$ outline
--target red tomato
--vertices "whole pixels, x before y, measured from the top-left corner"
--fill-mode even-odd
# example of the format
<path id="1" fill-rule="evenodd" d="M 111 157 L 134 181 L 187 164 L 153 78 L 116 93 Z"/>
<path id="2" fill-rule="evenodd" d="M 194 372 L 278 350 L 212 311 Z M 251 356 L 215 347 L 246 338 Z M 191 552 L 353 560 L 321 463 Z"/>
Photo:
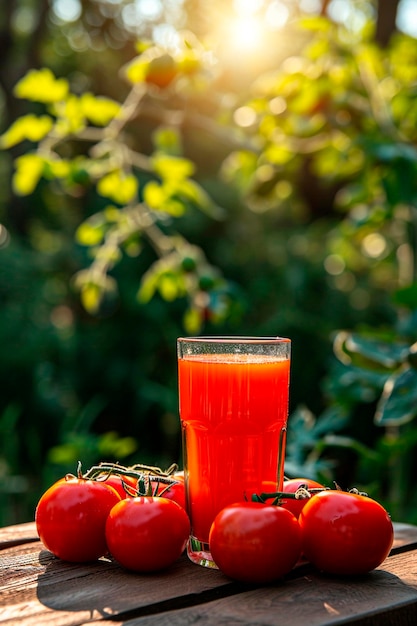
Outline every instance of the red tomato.
<path id="1" fill-rule="evenodd" d="M 183 478 L 173 476 L 178 482 L 168 485 L 164 483 L 159 482 L 154 479 L 151 481 L 152 485 L 152 490 L 155 495 L 160 495 L 168 499 L 172 500 L 176 502 L 185 509 L 186 505 L 185 500 L 185 487 Z M 157 490 L 155 494 L 154 492 L 155 488 Z"/>
<path id="2" fill-rule="evenodd" d="M 85 562 L 95 560 L 106 554 L 108 550 L 105 539 L 105 522 L 110 511 L 116 503 L 120 501 L 120 495 L 112 488 L 97 481 L 74 478 L 66 480 L 61 480 L 54 484 L 43 494 L 38 503 L 35 514 L 35 520 L 38 534 L 45 547 L 56 556 L 64 560 L 74 562 Z"/>
<path id="3" fill-rule="evenodd" d="M 266 583 L 279 579 L 290 571 L 299 559 L 301 552 L 301 532 L 296 518 L 287 510 L 278 506 L 265 504 L 257 502 L 243 502 L 228 506 L 218 513 L 211 527 L 209 538 L 210 551 L 216 564 L 222 572 L 231 578 L 248 583 Z"/>
<path id="4" fill-rule="evenodd" d="M 303 540 L 303 550 L 305 557 L 319 569 L 328 573 L 343 575 L 354 575 L 366 573 L 379 566 L 389 554 L 393 541 L 393 527 L 389 515 L 381 505 L 369 497 L 335 490 L 327 490 L 314 495 L 304 506 L 299 519 Z"/>
<path id="5" fill-rule="evenodd" d="M 323 485 L 313 480 L 304 478 L 297 478 L 284 481 L 282 492 L 289 493 L 295 493 L 301 485 L 306 485 L 307 489 L 326 489 Z M 298 499 L 292 498 L 283 498 L 279 501 L 282 506 L 290 511 L 298 518 L 303 507 L 308 502 L 308 498 L 302 498 Z"/>
<path id="6" fill-rule="evenodd" d="M 109 514 L 105 529 L 107 544 L 112 555 L 121 565 L 127 569 L 140 572 L 148 572 L 155 571 L 168 567 L 181 555 L 185 548 L 190 532 L 190 524 L 188 516 L 184 509 L 174 501 L 161 497 L 151 497 L 142 496 L 130 499 L 125 499 L 116 504 Z"/>
<path id="7" fill-rule="evenodd" d="M 120 496 L 121 500 L 127 497 L 133 497 L 136 495 L 137 487 L 137 479 L 135 478 L 125 476 L 121 476 L 114 474 L 110 474 L 105 480 L 103 479 L 103 483 L 110 486 L 114 488 Z M 101 476 L 97 480 L 102 481 Z"/>

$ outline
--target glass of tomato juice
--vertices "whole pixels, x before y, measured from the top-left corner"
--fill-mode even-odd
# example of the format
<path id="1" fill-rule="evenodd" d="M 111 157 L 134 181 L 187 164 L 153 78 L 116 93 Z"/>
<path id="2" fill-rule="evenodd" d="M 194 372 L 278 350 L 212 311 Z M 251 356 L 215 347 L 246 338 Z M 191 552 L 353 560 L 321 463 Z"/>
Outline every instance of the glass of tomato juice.
<path id="1" fill-rule="evenodd" d="M 282 490 L 288 409 L 291 343 L 290 339 L 278 337 L 199 337 L 179 338 L 177 342 L 178 354 L 179 405 L 183 444 L 184 468 L 187 508 L 191 522 L 191 533 L 187 549 L 190 560 L 206 567 L 216 567 L 209 550 L 209 531 L 216 514 L 227 505 L 251 499 L 253 493 L 277 491 Z"/>

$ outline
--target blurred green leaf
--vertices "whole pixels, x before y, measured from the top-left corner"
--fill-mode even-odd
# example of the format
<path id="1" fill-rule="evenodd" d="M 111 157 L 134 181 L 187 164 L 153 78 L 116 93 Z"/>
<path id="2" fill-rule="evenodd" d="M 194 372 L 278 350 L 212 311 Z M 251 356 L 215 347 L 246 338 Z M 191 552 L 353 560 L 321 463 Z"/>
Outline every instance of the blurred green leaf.
<path id="1" fill-rule="evenodd" d="M 317 33 L 322 33 L 327 35 L 332 29 L 332 25 L 330 21 L 326 18 L 322 16 L 307 16 L 303 15 L 299 22 L 302 29 L 314 31 Z"/>
<path id="2" fill-rule="evenodd" d="M 343 341 L 343 350 L 357 363 L 356 356 L 362 357 L 367 362 L 382 366 L 388 369 L 392 369 L 399 366 L 403 362 L 407 355 L 409 350 L 409 343 L 402 341 L 397 341 L 393 339 L 389 341 L 376 337 L 371 337 L 356 333 L 340 333 L 335 343 Z M 363 359 L 358 362 L 364 364 Z"/>
<path id="3" fill-rule="evenodd" d="M 181 296 L 185 295 L 185 290 L 180 277 L 177 273 L 167 271 L 161 274 L 158 281 L 158 289 L 162 297 L 167 301 L 172 301 Z"/>
<path id="4" fill-rule="evenodd" d="M 194 307 L 189 307 L 185 313 L 183 319 L 184 328 L 189 335 L 194 335 L 198 334 L 201 330 L 203 322 L 201 310 Z"/>
<path id="5" fill-rule="evenodd" d="M 42 140 L 49 132 L 53 125 L 53 120 L 51 117 L 44 115 L 39 117 L 32 114 L 28 114 L 17 119 L 0 138 L 0 146 L 5 149 L 12 147 L 25 140 L 36 142 Z"/>
<path id="6" fill-rule="evenodd" d="M 81 96 L 81 106 L 84 114 L 87 119 L 94 124 L 100 126 L 105 126 L 118 115 L 122 106 L 117 102 L 109 98 L 101 97 L 96 96 L 90 93 L 86 93 Z"/>
<path id="7" fill-rule="evenodd" d="M 97 435 L 92 433 L 66 433 L 65 440 L 62 444 L 53 447 L 49 450 L 48 457 L 49 462 L 55 465 L 62 466 L 67 471 L 71 470 L 75 473 L 78 461 L 82 459 L 83 469 L 85 469 L 104 460 L 113 460 L 118 461 L 129 456 L 136 451 L 138 445 L 136 440 L 132 437 L 120 437 L 114 430 L 101 435 Z"/>
<path id="8" fill-rule="evenodd" d="M 383 162 L 391 163 L 397 161 L 401 163 L 405 161 L 410 162 L 415 165 L 417 165 L 417 149 L 413 146 L 407 143 L 397 142 L 398 143 L 384 141 L 378 142 L 364 137 L 363 140 L 364 146 L 367 151 L 372 154 L 378 159 Z"/>
<path id="9" fill-rule="evenodd" d="M 80 293 L 81 301 L 86 311 L 92 314 L 96 314 L 98 312 L 100 305 L 102 293 L 102 289 L 97 284 L 91 283 L 87 283 L 81 286 Z"/>
<path id="10" fill-rule="evenodd" d="M 406 307 L 411 310 L 417 309 L 417 282 L 410 285 L 397 290 L 393 295 L 393 301 L 398 305 Z"/>
<path id="11" fill-rule="evenodd" d="M 327 392 L 334 401 L 343 405 L 347 404 L 349 405 L 363 403 L 368 404 L 377 400 L 381 393 L 384 385 L 389 376 L 389 372 L 363 368 L 354 366 L 337 363 L 333 367 L 326 379 L 325 386 Z"/>
<path id="12" fill-rule="evenodd" d="M 57 79 L 49 68 L 43 68 L 38 70 L 30 70 L 16 85 L 14 91 L 16 96 L 37 102 L 44 103 L 53 103 L 65 100 L 69 91 L 69 84 L 67 80 L 63 78 Z"/>
<path id="13" fill-rule="evenodd" d="M 263 153 L 268 162 L 272 163 L 279 166 L 283 166 L 295 157 L 293 151 L 283 146 L 275 144 L 270 144 Z"/>
<path id="14" fill-rule="evenodd" d="M 132 437 L 120 437 L 117 432 L 113 431 L 105 433 L 98 438 L 98 452 L 100 460 L 112 457 L 116 459 L 122 459 L 128 457 L 136 451 L 138 446 L 136 439 Z"/>
<path id="15" fill-rule="evenodd" d="M 71 175 L 72 165 L 69 161 L 62 159 L 53 158 L 49 159 L 45 159 L 44 164 L 44 174 L 45 178 L 49 179 L 62 178 L 66 178 Z"/>
<path id="16" fill-rule="evenodd" d="M 351 437 L 334 434 L 326 434 L 323 441 L 324 445 L 327 446 L 342 448 L 353 451 L 361 457 L 369 461 L 376 462 L 378 459 L 378 453 L 363 444 L 356 439 Z"/>
<path id="17" fill-rule="evenodd" d="M 81 132 L 87 125 L 87 119 L 84 112 L 81 100 L 78 96 L 71 94 L 63 101 L 55 102 L 51 107 L 52 112 L 58 117 L 54 129 L 56 134 L 63 137 L 72 134 Z"/>
<path id="18" fill-rule="evenodd" d="M 380 426 L 399 426 L 408 423 L 416 417 L 417 413 L 417 370 L 413 368 L 408 368 L 389 378 L 386 383 L 375 414 L 375 422 Z"/>
<path id="19" fill-rule="evenodd" d="M 148 303 L 152 298 L 156 292 L 159 278 L 158 274 L 152 265 L 142 277 L 137 295 L 138 300 L 143 304 Z"/>
<path id="20" fill-rule="evenodd" d="M 103 223 L 96 223 L 92 220 L 84 222 L 77 228 L 76 235 L 76 239 L 81 245 L 88 246 L 93 246 L 97 245 L 102 242 L 104 235 Z"/>
<path id="21" fill-rule="evenodd" d="M 155 173 L 159 175 L 163 179 L 180 181 L 193 175 L 195 169 L 195 165 L 190 160 L 161 153 L 155 153 L 152 157 L 151 162 Z"/>
<path id="22" fill-rule="evenodd" d="M 181 139 L 179 132 L 174 127 L 159 126 L 152 135 L 153 143 L 157 151 L 172 156 L 180 156 L 181 152 L 182 152 Z"/>
<path id="23" fill-rule="evenodd" d="M 144 200 L 147 205 L 152 209 L 157 210 L 161 210 L 168 199 L 167 188 L 155 181 L 150 181 L 144 186 L 143 193 Z"/>
<path id="24" fill-rule="evenodd" d="M 229 154 L 227 158 L 223 161 L 221 169 L 221 175 L 224 180 L 229 183 L 234 182 L 243 193 L 251 187 L 252 178 L 256 170 L 258 162 L 258 157 L 254 152 L 246 151 L 237 151 Z"/>
<path id="25" fill-rule="evenodd" d="M 301 475 L 316 478 L 323 476 L 329 477 L 332 463 L 321 456 L 325 448 L 324 439 L 343 428 L 347 424 L 348 414 L 345 408 L 336 405 L 329 408 L 318 418 L 304 406 L 300 406 L 289 416 L 287 437 L 285 467 L 285 474 L 294 477 Z"/>
<path id="26" fill-rule="evenodd" d="M 97 190 L 99 194 L 112 200 L 122 205 L 129 203 L 136 198 L 138 191 L 138 181 L 134 175 L 125 173 L 120 170 L 116 170 L 103 176 L 97 183 Z"/>
<path id="27" fill-rule="evenodd" d="M 44 159 L 36 154 L 27 153 L 19 157 L 15 161 L 16 170 L 13 176 L 13 188 L 16 194 L 24 196 L 33 193 L 37 185 L 43 174 L 44 168 Z"/>

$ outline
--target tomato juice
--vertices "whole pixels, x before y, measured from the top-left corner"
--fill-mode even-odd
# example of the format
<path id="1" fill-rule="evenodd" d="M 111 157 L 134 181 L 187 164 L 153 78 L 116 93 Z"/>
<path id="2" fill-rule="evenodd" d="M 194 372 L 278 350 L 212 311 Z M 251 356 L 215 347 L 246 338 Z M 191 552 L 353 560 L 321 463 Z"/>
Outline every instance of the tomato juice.
<path id="1" fill-rule="evenodd" d="M 290 368 L 289 347 L 286 358 L 269 354 L 183 354 L 178 360 L 180 413 L 183 436 L 187 508 L 191 518 L 192 534 L 199 541 L 207 544 L 211 525 L 217 513 L 227 505 L 251 498 L 253 493 L 282 489 L 286 429 L 288 409 L 289 372 Z"/>

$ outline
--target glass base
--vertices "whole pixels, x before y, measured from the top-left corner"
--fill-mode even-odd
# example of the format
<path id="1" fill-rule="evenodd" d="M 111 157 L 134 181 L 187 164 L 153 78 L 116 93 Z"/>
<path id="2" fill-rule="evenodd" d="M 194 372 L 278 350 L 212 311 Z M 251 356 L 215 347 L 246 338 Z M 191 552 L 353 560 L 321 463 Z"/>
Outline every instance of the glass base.
<path id="1" fill-rule="evenodd" d="M 187 544 L 187 554 L 189 558 L 192 562 L 204 567 L 215 569 L 219 569 L 218 568 L 211 556 L 208 544 L 200 541 L 194 536 L 190 536 L 189 540 Z"/>

